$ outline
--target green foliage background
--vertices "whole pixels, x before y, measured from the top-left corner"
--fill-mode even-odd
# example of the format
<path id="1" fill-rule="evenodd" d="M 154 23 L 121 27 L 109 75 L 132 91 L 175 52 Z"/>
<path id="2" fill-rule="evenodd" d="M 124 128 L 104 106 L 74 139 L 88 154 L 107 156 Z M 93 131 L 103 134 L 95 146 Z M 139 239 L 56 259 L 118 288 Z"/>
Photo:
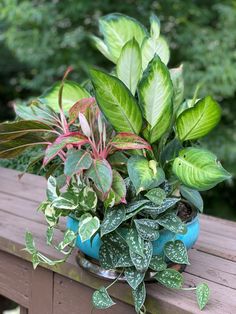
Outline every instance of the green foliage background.
<path id="1" fill-rule="evenodd" d="M 98 17 L 111 12 L 119 12 L 132 16 L 141 21 L 144 25 L 148 26 L 150 13 L 154 12 L 160 19 L 162 24 L 162 33 L 166 36 L 171 47 L 171 59 L 170 66 L 177 66 L 183 62 L 186 86 L 185 97 L 191 97 L 197 84 L 201 85 L 199 96 L 211 94 L 219 101 L 223 109 L 223 118 L 217 129 L 204 140 L 204 144 L 217 154 L 225 167 L 235 175 L 236 171 L 236 135 L 235 131 L 236 119 L 235 101 L 236 81 L 236 1 L 200 0 L 162 0 L 158 1 L 144 0 L 125 0 L 121 1 L 99 0 L 95 1 L 75 0 L 0 0 L 0 120 L 10 119 L 14 117 L 12 107 L 15 101 L 25 101 L 31 97 L 38 96 L 42 91 L 56 80 L 61 78 L 64 71 L 68 65 L 72 65 L 75 70 L 70 77 L 80 82 L 86 78 L 88 65 L 96 65 L 112 69 L 112 65 L 101 54 L 92 47 L 88 36 L 90 32 L 98 34 Z M 207 193 L 205 209 L 212 214 L 236 220 L 236 202 L 234 190 L 235 186 L 233 181 L 222 184 L 217 188 Z M 7 161 L 0 161 L 2 165 L 22 170 L 25 166 L 26 160 L 34 153 L 30 152 L 15 160 Z M 40 171 L 34 166 L 33 172 Z"/>

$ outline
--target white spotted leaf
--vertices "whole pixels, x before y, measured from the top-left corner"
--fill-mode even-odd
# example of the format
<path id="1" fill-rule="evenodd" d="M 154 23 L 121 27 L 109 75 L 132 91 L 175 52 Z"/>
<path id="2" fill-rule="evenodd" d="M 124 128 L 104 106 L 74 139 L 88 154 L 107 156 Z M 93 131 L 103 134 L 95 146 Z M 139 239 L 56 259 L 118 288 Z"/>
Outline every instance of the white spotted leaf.
<path id="1" fill-rule="evenodd" d="M 202 310 L 206 305 L 209 299 L 210 293 L 210 292 L 209 288 L 207 284 L 203 283 L 204 284 L 199 284 L 196 289 L 196 294 L 197 300 L 200 310 Z"/>
<path id="2" fill-rule="evenodd" d="M 167 269 L 157 273 L 154 278 L 163 285 L 169 288 L 179 289 L 182 287 L 184 279 L 183 278 L 182 274 L 177 271 L 173 269 Z"/>
<path id="3" fill-rule="evenodd" d="M 165 244 L 164 248 L 164 252 L 167 258 L 170 260 L 175 263 L 182 264 L 189 264 L 187 250 L 183 242 L 179 240 L 175 240 L 177 241 L 169 241 Z"/>
<path id="4" fill-rule="evenodd" d="M 110 307 L 116 303 L 112 300 L 107 291 L 105 288 L 106 287 L 102 287 L 98 290 L 97 290 L 93 293 L 92 300 L 94 306 L 98 309 L 106 309 Z"/>

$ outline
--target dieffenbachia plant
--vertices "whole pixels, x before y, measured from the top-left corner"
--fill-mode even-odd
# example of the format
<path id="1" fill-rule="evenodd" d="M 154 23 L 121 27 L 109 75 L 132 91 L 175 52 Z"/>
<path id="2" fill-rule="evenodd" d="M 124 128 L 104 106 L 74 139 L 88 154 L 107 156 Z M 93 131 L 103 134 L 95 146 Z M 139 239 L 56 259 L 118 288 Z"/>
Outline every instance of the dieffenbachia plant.
<path id="1" fill-rule="evenodd" d="M 62 81 L 55 84 L 29 106 L 16 106 L 17 121 L 0 124 L 0 158 L 8 158 L 16 156 L 29 147 L 39 145 L 44 148 L 38 158 L 43 158 L 43 166 L 48 169 L 48 179 L 47 198 L 39 207 L 48 224 L 46 241 L 63 255 L 61 259 L 53 260 L 39 252 L 30 231 L 26 233 L 26 250 L 31 254 L 34 268 L 41 262 L 53 266 L 66 260 L 75 246 L 78 235 L 82 242 L 93 239 L 98 233 L 101 237 L 100 260 L 101 266 L 106 269 L 117 269 L 131 287 L 136 313 L 145 313 L 145 301 L 146 297 L 145 280 L 146 273 L 151 270 L 154 278 L 163 285 L 174 289 L 195 290 L 199 307 L 203 309 L 208 301 L 209 289 L 205 283 L 189 288 L 185 288 L 182 274 L 168 267 L 168 263 L 189 264 L 187 250 L 183 242 L 176 239 L 176 235 L 187 233 L 186 224 L 181 217 L 182 205 L 189 211 L 203 211 L 203 201 L 199 192 L 207 190 L 226 179 L 230 178 L 230 174 L 222 167 L 214 154 L 201 148 L 198 141 L 215 127 L 220 120 L 221 112 L 219 105 L 209 96 L 199 99 L 195 96 L 191 99 L 184 99 L 184 86 L 182 74 L 182 66 L 169 70 L 167 66 L 170 54 L 166 40 L 160 34 L 160 23 L 153 14 L 150 19 L 150 32 L 142 25 L 134 19 L 120 14 L 111 14 L 100 19 L 100 30 L 104 38 L 92 37 L 94 44 L 114 65 L 113 74 L 97 69 L 90 69 L 90 76 L 93 87 L 92 96 L 84 87 L 67 79 L 68 70 Z M 78 231 L 65 230 L 61 242 L 55 243 L 54 237 L 60 217 L 69 216 L 79 220 Z M 96 308 L 105 309 L 115 304 L 108 293 L 108 288 L 102 287 L 93 293 L 93 303 Z M 162 255 L 153 256 L 153 243 L 163 230 L 171 231 L 174 237 L 165 244 Z"/>

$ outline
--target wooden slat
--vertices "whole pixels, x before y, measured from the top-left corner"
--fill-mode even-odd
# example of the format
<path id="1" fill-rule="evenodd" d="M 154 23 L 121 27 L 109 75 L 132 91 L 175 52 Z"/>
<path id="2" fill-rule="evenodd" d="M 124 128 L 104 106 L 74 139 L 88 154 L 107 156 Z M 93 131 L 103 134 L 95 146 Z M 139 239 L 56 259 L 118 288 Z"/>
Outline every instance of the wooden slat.
<path id="1" fill-rule="evenodd" d="M 229 239 L 233 239 L 236 240 L 236 222 L 235 222 L 214 217 L 205 215 L 201 215 L 201 227 L 200 225 L 201 230 L 206 231 L 212 234 L 212 236 L 216 234 L 216 235 L 220 235 Z"/>
<path id="2" fill-rule="evenodd" d="M 43 214 L 36 211 L 37 207 L 38 207 L 39 203 L 31 200 L 27 200 L 23 199 L 18 196 L 6 194 L 7 193 L 0 192 L 0 210 L 8 213 L 13 214 L 16 216 L 22 217 L 28 220 L 32 220 L 41 223 L 46 224 L 45 219 Z"/>
<path id="3" fill-rule="evenodd" d="M 53 310 L 53 299 L 54 291 L 53 293 L 54 285 L 53 272 L 48 270 L 41 267 L 39 267 L 35 270 L 32 270 L 32 276 L 31 281 L 32 285 L 30 302 L 29 309 L 29 314 L 41 314 L 39 313 L 48 314 L 52 314 Z"/>
<path id="4" fill-rule="evenodd" d="M 56 274 L 54 282 L 54 297 L 53 314 L 66 314 L 70 313 L 83 314 L 91 313 L 92 309 L 94 314 L 99 314 L 101 311 L 93 308 L 92 304 L 91 300 L 94 290 L 84 285 L 78 283 L 63 276 Z M 114 299 L 114 302 L 116 302 L 116 305 L 109 309 L 103 310 L 102 313 L 107 314 L 136 314 L 133 307 L 118 300 Z M 76 307 L 76 312 L 74 311 Z"/>
<path id="5" fill-rule="evenodd" d="M 223 258 L 236 262 L 236 240 L 234 239 L 228 239 L 228 238 L 221 235 L 217 235 L 217 234 L 212 235 L 211 233 L 201 229 L 200 236 L 194 247 L 195 248 L 200 251 L 201 251 Z"/>
<path id="6" fill-rule="evenodd" d="M 0 250 L 0 294 L 17 303 L 27 308 L 29 304 L 29 298 L 31 286 L 31 282 L 29 274 L 32 267 L 30 263 L 22 259 L 16 257 Z"/>
<path id="7" fill-rule="evenodd" d="M 236 290 L 236 263 L 226 259 L 220 258 L 210 254 L 193 249 L 189 251 L 189 259 L 192 266 L 187 266 L 185 273 L 186 272 L 196 276 L 201 277 L 208 280 L 222 285 L 223 290 L 223 286 L 230 287 Z"/>

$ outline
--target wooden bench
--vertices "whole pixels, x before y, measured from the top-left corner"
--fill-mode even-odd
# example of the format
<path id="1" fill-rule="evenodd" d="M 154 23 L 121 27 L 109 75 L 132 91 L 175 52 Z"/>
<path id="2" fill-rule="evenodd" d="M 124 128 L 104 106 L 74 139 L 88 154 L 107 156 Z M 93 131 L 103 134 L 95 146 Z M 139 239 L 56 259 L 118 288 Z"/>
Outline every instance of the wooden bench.
<path id="1" fill-rule="evenodd" d="M 23 250 L 25 230 L 29 230 L 34 234 L 38 248 L 49 256 L 57 258 L 56 254 L 46 246 L 44 237 L 46 226 L 42 215 L 36 212 L 37 205 L 45 198 L 45 190 L 46 182 L 44 178 L 27 174 L 19 181 L 17 177 L 19 173 L 13 170 L 0 168 L 0 294 L 14 301 L 20 305 L 22 314 L 91 314 L 91 296 L 94 290 L 100 286 L 108 283 L 96 278 L 79 268 L 75 260 L 76 250 L 66 264 L 51 268 L 38 267 L 35 272 L 32 267 L 29 254 Z M 172 314 L 208 313 L 215 314 L 236 314 L 236 223 L 203 215 L 201 215 L 201 232 L 199 240 L 190 253 L 191 266 L 187 267 L 184 274 L 186 286 L 192 286 L 205 281 L 211 289 L 211 300 L 203 312 L 199 312 L 193 291 L 177 291 L 167 289 L 157 284 L 147 284 L 148 297 L 146 305 L 149 313 Z M 109 291 L 118 304 L 110 309 L 102 311 L 94 310 L 93 313 L 109 313 L 114 314 L 135 313 L 132 306 L 132 300 L 130 290 L 126 284 L 119 283 Z M 60 238 L 60 230 L 57 236 Z"/>

